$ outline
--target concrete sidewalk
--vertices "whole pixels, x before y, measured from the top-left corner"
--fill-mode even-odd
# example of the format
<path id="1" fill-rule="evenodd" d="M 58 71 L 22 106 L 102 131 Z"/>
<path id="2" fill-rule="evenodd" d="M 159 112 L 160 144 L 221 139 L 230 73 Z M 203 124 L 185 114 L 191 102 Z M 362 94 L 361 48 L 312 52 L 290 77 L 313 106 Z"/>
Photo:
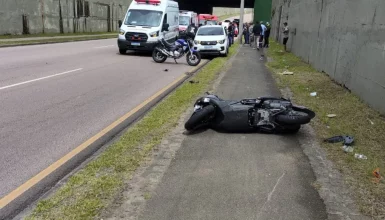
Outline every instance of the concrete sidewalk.
<path id="1" fill-rule="evenodd" d="M 180 147 L 158 186 L 152 194 L 152 198 L 147 203 L 140 219 L 167 220 L 181 219 L 185 220 L 212 219 L 224 220 L 271 219 L 290 219 L 294 220 L 309 219 L 327 219 L 325 207 L 317 191 L 311 186 L 315 178 L 307 157 L 303 153 L 296 136 L 285 136 L 261 134 L 228 134 L 218 133 L 212 130 L 208 130 L 201 133 L 187 136 Z M 230 68 L 225 74 L 216 90 L 216 94 L 225 99 L 237 99 L 267 95 L 280 95 L 271 74 L 265 68 L 263 61 L 259 61 L 259 53 L 248 46 L 243 46 L 235 58 Z"/>
<path id="2" fill-rule="evenodd" d="M 97 37 L 114 36 L 118 36 L 118 33 L 113 33 L 109 34 L 102 34 L 96 35 L 98 34 L 92 35 L 82 35 L 64 36 L 58 36 L 40 37 L 32 37 L 16 38 L 4 39 L 0 39 L 0 42 L 20 42 L 27 41 L 44 40 L 63 39 L 74 38 L 78 38 Z"/>

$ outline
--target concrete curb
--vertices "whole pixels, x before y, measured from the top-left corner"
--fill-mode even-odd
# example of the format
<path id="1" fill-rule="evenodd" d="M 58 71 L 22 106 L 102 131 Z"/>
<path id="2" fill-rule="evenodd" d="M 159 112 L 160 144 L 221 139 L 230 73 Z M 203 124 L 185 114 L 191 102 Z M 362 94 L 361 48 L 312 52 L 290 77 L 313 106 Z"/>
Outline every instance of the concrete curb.
<path id="1" fill-rule="evenodd" d="M 205 60 L 195 68 L 185 73 L 185 76 L 173 84 L 165 91 L 152 100 L 128 118 L 116 126 L 104 135 L 88 146 L 83 150 L 64 164 L 55 170 L 39 182 L 34 185 L 1 209 L 0 212 L 0 219 L 12 219 L 14 218 L 30 207 L 35 205 L 39 199 L 43 197 L 61 181 L 65 178 L 69 177 L 70 173 L 75 170 L 85 162 L 100 149 L 118 136 L 126 129 L 135 122 L 141 119 L 145 114 L 182 84 L 210 62 L 209 60 Z"/>
<path id="2" fill-rule="evenodd" d="M 57 38 L 60 39 L 65 39 L 65 41 L 55 42 L 38 42 L 34 43 L 16 44 L 4 45 L 0 45 L 0 48 L 14 47 L 25 46 L 42 45 L 51 44 L 66 43 L 70 43 L 84 41 L 102 40 L 116 38 L 115 34 L 114 36 L 109 37 L 105 38 L 86 39 L 80 39 L 82 38 L 76 39 L 70 39 L 66 40 L 66 38 Z M 51 40 L 53 39 L 49 39 L 47 40 Z M 83 38 L 85 38 L 84 36 Z M 1 44 L 1 40 L 0 42 Z"/>

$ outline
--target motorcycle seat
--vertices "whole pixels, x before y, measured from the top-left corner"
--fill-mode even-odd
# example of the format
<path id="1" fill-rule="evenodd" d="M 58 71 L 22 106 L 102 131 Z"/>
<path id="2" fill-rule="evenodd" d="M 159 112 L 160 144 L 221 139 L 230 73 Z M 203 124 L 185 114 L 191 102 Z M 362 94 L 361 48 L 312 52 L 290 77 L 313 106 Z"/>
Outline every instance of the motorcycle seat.
<path id="1" fill-rule="evenodd" d="M 161 39 L 162 43 L 166 46 L 166 48 L 173 50 L 177 47 L 176 46 L 175 44 L 171 44 L 167 42 L 164 38 Z"/>

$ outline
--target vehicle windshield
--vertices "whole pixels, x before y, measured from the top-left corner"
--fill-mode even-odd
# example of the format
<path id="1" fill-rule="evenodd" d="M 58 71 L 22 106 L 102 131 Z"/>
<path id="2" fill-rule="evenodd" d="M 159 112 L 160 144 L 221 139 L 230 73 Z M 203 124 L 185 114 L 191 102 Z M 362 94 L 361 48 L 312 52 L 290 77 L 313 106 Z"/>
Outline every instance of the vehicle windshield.
<path id="1" fill-rule="evenodd" d="M 214 35 L 224 35 L 223 28 L 221 27 L 206 27 L 204 28 L 200 28 L 197 33 L 197 35 L 201 36 Z"/>
<path id="2" fill-rule="evenodd" d="M 157 27 L 159 26 L 162 19 L 163 12 L 159 11 L 148 10 L 144 10 L 130 9 L 127 14 L 126 18 L 125 25 L 146 26 L 153 27 Z"/>
<path id="3" fill-rule="evenodd" d="M 190 24 L 190 17 L 188 16 L 179 16 L 179 25 L 189 26 L 188 25 Z"/>
<path id="4" fill-rule="evenodd" d="M 198 22 L 203 25 L 206 21 L 207 21 L 207 25 L 217 25 L 217 21 L 213 20 L 201 20 Z"/>

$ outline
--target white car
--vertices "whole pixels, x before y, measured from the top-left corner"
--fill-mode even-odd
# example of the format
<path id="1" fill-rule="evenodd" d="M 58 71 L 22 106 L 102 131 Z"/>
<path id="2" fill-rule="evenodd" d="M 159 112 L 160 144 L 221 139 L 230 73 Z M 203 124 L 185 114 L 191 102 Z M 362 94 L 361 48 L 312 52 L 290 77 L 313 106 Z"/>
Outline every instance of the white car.
<path id="1" fill-rule="evenodd" d="M 227 56 L 229 51 L 229 42 L 227 33 L 226 28 L 220 25 L 209 25 L 207 26 L 201 26 L 198 30 L 195 37 L 194 42 L 194 49 L 199 51 L 201 54 L 216 55 L 220 55 Z"/>

